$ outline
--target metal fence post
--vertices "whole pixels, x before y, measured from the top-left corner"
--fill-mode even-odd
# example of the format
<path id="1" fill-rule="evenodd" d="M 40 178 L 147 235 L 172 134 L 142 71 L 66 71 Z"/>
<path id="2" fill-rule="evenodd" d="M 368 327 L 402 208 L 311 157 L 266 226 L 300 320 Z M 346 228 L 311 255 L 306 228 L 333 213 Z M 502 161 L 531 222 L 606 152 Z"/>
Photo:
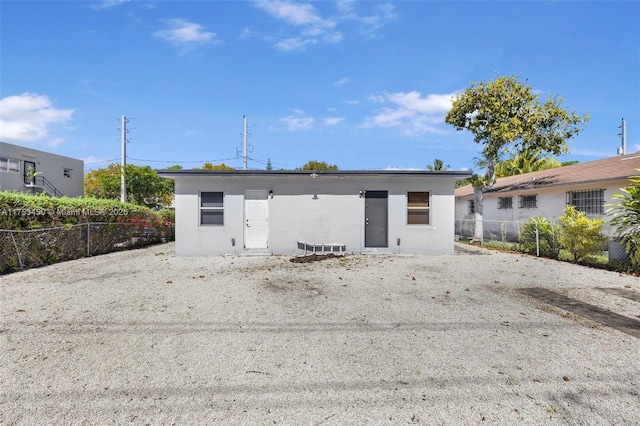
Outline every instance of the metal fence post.
<path id="1" fill-rule="evenodd" d="M 87 223 L 87 233 L 86 231 L 87 239 L 87 256 L 90 256 L 90 223 Z"/>
<path id="2" fill-rule="evenodd" d="M 539 236 L 539 232 L 538 223 L 539 222 L 535 221 L 535 225 L 536 243 L 536 256 L 539 257 L 540 257 L 540 251 Z"/>
<path id="3" fill-rule="evenodd" d="M 24 270 L 24 266 L 20 255 L 20 251 L 19 250 L 12 231 L 9 231 L 9 233 L 12 239 L 16 252 L 20 266 L 21 270 Z"/>

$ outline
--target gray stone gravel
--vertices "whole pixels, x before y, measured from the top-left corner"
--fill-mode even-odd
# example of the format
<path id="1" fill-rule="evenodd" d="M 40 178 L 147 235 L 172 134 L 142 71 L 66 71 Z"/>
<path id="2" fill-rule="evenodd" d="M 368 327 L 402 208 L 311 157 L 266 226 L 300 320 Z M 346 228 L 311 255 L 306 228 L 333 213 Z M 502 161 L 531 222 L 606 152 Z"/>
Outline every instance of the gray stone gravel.
<path id="1" fill-rule="evenodd" d="M 635 319 L 640 315 L 640 302 L 598 288 L 611 288 L 640 293 L 640 283 L 636 277 L 520 255 L 460 247 L 454 256 L 351 256 L 298 265 L 283 257 L 174 257 L 172 243 L 148 248 L 77 260 L 0 277 L 0 423 L 4 425 L 213 424 L 354 424 L 533 424 L 637 425 L 640 418 L 640 339 L 519 294 L 516 289 L 540 286 Z"/>

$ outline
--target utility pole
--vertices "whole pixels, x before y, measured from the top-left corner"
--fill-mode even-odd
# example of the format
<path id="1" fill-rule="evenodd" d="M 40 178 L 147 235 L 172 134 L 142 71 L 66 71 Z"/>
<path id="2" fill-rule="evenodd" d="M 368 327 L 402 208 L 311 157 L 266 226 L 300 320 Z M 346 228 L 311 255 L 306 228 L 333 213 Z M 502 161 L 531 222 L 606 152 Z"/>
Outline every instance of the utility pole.
<path id="1" fill-rule="evenodd" d="M 243 166 L 243 170 L 247 170 L 247 141 L 248 137 L 247 126 L 247 120 L 246 115 L 243 115 L 244 126 L 243 135 L 243 157 L 244 161 Z"/>
<path id="2" fill-rule="evenodd" d="M 622 120 L 621 126 L 618 127 L 621 128 L 621 133 L 619 134 L 621 137 L 621 146 L 618 150 L 619 155 L 625 155 L 626 153 L 626 123 L 624 119 L 623 117 Z"/>
<path id="3" fill-rule="evenodd" d="M 121 196 L 120 201 L 125 203 L 127 199 L 126 184 L 125 174 L 126 158 L 126 134 L 127 132 L 126 128 L 127 120 L 125 115 L 122 115 L 121 134 L 121 156 L 122 154 L 121 163 Z"/>

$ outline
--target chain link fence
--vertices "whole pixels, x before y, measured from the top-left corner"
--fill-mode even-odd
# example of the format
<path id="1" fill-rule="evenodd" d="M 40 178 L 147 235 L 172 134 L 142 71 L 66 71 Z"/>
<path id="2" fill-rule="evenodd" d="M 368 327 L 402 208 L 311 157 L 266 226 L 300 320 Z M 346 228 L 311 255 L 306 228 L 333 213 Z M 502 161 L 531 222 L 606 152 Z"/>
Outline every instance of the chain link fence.
<path id="1" fill-rule="evenodd" d="M 543 237 L 543 230 L 539 229 L 537 223 L 528 221 L 483 220 L 483 234 L 482 239 L 479 243 L 483 245 L 490 245 L 529 253 L 534 255 L 548 257 L 557 257 L 559 253 L 555 253 L 553 247 L 549 247 L 549 237 Z M 605 245 L 601 256 L 607 258 L 605 263 L 622 270 L 630 270 L 633 266 L 630 259 L 625 250 L 625 246 L 619 239 L 610 237 Z M 472 240 L 474 235 L 475 219 L 456 219 L 455 224 L 455 234 L 457 240 L 463 239 Z M 556 239 L 551 245 L 557 244 L 557 251 L 561 250 L 556 236 L 550 236 Z M 557 221 L 549 220 L 552 225 L 559 225 Z M 524 226 L 529 222 L 529 230 Z M 549 255 L 552 251 L 555 255 Z"/>
<path id="2" fill-rule="evenodd" d="M 85 223 L 60 227 L 25 230 L 0 230 L 0 274 L 5 274 L 17 271 L 90 256 L 98 255 L 121 250 L 141 247 L 162 242 L 175 240 L 175 228 L 171 226 L 164 226 L 154 227 L 131 223 Z"/>

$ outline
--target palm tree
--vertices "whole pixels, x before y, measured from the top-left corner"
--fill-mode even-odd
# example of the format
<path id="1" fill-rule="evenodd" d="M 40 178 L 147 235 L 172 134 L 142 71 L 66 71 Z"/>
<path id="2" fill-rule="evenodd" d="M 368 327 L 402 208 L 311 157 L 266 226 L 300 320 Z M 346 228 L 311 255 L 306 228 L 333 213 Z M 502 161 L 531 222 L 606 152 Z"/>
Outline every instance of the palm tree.
<path id="1" fill-rule="evenodd" d="M 443 171 L 450 170 L 450 165 L 444 166 L 444 162 L 440 159 L 436 159 L 433 161 L 433 165 L 427 165 L 427 169 L 431 171 Z"/>
<path id="2" fill-rule="evenodd" d="M 549 157 L 541 157 L 543 150 L 527 148 L 522 151 L 511 158 L 496 162 L 495 170 L 497 177 L 502 177 L 511 176 L 554 168 L 562 166 L 562 163 L 557 159 Z"/>
<path id="3" fill-rule="evenodd" d="M 631 183 L 628 187 L 622 188 L 623 193 L 614 195 L 615 202 L 609 204 L 609 210 L 606 212 L 611 216 L 610 225 L 616 227 L 616 236 L 620 238 L 625 246 L 625 250 L 630 259 L 632 268 L 636 272 L 640 272 L 640 176 L 634 176 L 629 179 Z"/>

